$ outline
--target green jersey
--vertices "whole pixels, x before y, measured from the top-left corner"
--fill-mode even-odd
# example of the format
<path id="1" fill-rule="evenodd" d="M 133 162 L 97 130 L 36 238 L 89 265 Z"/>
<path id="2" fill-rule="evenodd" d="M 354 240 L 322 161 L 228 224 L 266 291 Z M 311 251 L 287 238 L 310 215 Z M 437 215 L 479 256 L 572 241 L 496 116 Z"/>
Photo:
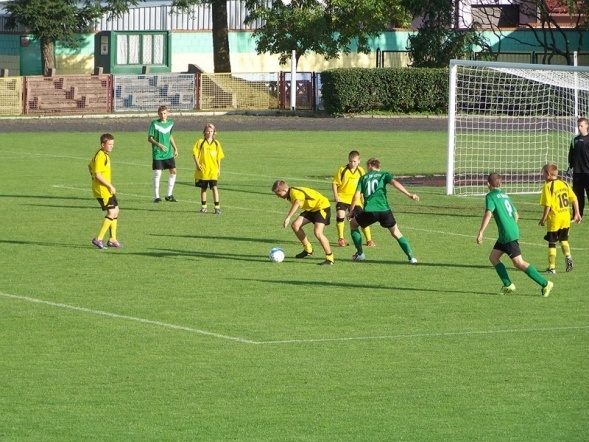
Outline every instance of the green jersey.
<path id="1" fill-rule="evenodd" d="M 174 123 L 171 119 L 164 122 L 157 120 L 153 120 L 150 126 L 148 135 L 166 147 L 167 151 L 163 151 L 157 146 L 152 144 L 153 154 L 153 160 L 166 160 L 174 157 L 174 152 L 172 148 L 170 139 L 172 135 L 172 131 Z"/>
<path id="2" fill-rule="evenodd" d="M 519 239 L 519 229 L 515 218 L 517 211 L 509 197 L 501 189 L 495 189 L 486 195 L 486 210 L 491 211 L 496 222 L 498 229 L 499 236 L 497 241 L 503 244 L 505 244 Z"/>
<path id="3" fill-rule="evenodd" d="M 362 193 L 364 200 L 364 211 L 369 212 L 377 212 L 391 210 L 387 200 L 387 194 L 386 185 L 394 179 L 392 173 L 373 170 L 371 170 L 360 178 L 356 190 Z"/>

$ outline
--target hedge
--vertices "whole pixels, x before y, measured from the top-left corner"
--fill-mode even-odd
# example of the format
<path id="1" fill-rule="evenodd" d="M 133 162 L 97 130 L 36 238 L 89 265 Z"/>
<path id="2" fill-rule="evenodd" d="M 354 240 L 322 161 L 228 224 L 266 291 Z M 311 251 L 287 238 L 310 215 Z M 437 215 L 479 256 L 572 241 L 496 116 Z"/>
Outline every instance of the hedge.
<path id="1" fill-rule="evenodd" d="M 342 68 L 325 71 L 321 73 L 322 93 L 325 110 L 330 113 L 337 114 L 373 111 L 386 111 L 396 113 L 429 113 L 442 114 L 447 113 L 448 103 L 448 69 L 418 68 Z"/>

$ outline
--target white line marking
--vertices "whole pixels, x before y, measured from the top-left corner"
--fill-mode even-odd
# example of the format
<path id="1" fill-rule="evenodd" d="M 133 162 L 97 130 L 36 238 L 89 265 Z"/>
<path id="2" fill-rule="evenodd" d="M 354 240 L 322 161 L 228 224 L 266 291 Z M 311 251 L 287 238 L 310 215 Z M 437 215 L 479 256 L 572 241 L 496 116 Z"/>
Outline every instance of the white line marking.
<path id="1" fill-rule="evenodd" d="M 57 303 L 29 297 L 8 294 L 0 292 L 0 296 L 30 302 L 87 313 L 108 317 L 116 319 L 121 319 L 183 331 L 198 334 L 215 338 L 253 345 L 267 345 L 307 343 L 338 342 L 372 340 L 426 338 L 457 336 L 486 335 L 514 333 L 548 332 L 557 331 L 582 330 L 588 330 L 589 326 L 577 326 L 559 327 L 516 329 L 453 332 L 431 333 L 405 334 L 392 335 L 330 338 L 302 339 L 278 340 L 255 341 L 238 337 L 225 335 L 188 327 L 162 322 L 86 308 L 61 303 Z"/>
<path id="2" fill-rule="evenodd" d="M 142 323 L 146 324 L 155 325 L 172 329 L 180 330 L 221 339 L 239 342 L 249 344 L 258 344 L 259 342 L 252 341 L 240 338 L 211 332 L 203 330 L 156 321 L 135 317 L 123 315 L 97 310 L 65 304 L 52 302 L 30 297 L 14 295 L 4 293 L 0 293 L 0 295 L 9 298 L 36 303 L 72 310 L 119 319 L 123 319 Z"/>
<path id="3" fill-rule="evenodd" d="M 475 331 L 454 332 L 432 333 L 408 334 L 377 336 L 373 336 L 338 338 L 301 339 L 267 341 L 256 343 L 261 345 L 299 343 L 332 342 L 370 340 L 398 339 L 419 338 L 425 338 L 455 336 L 482 335 L 513 333 L 547 332 L 554 331 L 581 330 L 589 329 L 589 325 L 587 326 L 555 327 L 549 328 L 511 329 L 499 330 Z"/>

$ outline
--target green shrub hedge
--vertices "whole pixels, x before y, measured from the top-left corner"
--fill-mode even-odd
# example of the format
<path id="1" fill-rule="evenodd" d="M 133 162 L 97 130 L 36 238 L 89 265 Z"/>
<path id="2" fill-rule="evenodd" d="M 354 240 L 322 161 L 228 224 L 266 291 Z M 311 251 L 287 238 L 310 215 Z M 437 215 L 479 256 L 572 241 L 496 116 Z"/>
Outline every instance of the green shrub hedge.
<path id="1" fill-rule="evenodd" d="M 376 111 L 385 111 L 397 113 L 428 113 L 443 114 L 447 113 L 448 103 L 448 69 L 418 68 L 344 68 L 325 71 L 321 73 L 322 93 L 325 111 L 335 114 Z"/>

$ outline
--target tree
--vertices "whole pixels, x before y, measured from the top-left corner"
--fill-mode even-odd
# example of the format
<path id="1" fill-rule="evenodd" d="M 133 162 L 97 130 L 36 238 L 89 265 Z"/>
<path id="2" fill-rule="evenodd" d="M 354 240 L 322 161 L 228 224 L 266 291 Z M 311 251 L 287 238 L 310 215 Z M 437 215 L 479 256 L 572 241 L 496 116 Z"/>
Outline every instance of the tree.
<path id="1" fill-rule="evenodd" d="M 98 0 L 88 0 L 81 2 L 74 0 L 9 0 L 5 6 L 8 16 L 6 25 L 8 29 L 16 29 L 19 24 L 23 26 L 40 41 L 42 70 L 44 75 L 49 75 L 51 69 L 55 68 L 54 48 L 56 43 L 74 49 L 79 47 L 80 39 L 77 34 L 92 32 L 96 22 L 106 14 L 117 16 L 128 11 L 129 6 L 137 6 L 138 2 L 144 0 L 113 0 L 102 2 Z"/>
<path id="2" fill-rule="evenodd" d="M 212 32 L 214 59 L 214 73 L 231 73 L 230 52 L 228 34 L 228 22 L 227 5 L 226 0 L 173 0 L 172 7 L 181 10 L 188 11 L 194 6 L 209 4 L 211 5 L 212 21 Z"/>
<path id="3" fill-rule="evenodd" d="M 589 0 L 529 0 L 523 3 L 518 0 L 508 0 L 503 2 L 501 7 L 484 7 L 478 9 L 478 13 L 474 20 L 478 20 L 483 27 L 491 29 L 497 37 L 499 43 L 493 52 L 497 56 L 501 51 L 501 43 L 510 40 L 514 41 L 533 50 L 539 46 L 542 50 L 542 56 L 539 61 L 543 64 L 550 64 L 555 55 L 563 57 L 568 65 L 574 65 L 574 51 L 581 49 L 586 29 L 587 21 L 589 17 Z M 526 41 L 513 32 L 505 32 L 503 28 L 506 11 L 509 7 L 519 13 L 511 17 L 510 27 L 516 26 L 531 31 L 534 42 Z"/>
<path id="4" fill-rule="evenodd" d="M 416 34 L 409 36 L 408 51 L 414 67 L 447 67 L 451 59 L 461 59 L 471 52 L 473 47 L 478 46 L 488 50 L 488 43 L 478 30 L 478 24 L 474 24 L 469 28 L 461 30 L 455 28 L 455 18 L 452 3 L 448 0 L 403 0 L 405 6 L 414 17 L 421 17 L 422 23 Z"/>
<path id="5" fill-rule="evenodd" d="M 408 23 L 408 16 L 398 0 L 277 0 L 270 2 L 263 0 L 245 0 L 248 13 L 244 23 L 249 24 L 259 21 L 263 24 L 253 32 L 256 43 L 257 54 L 267 53 L 278 55 L 280 63 L 284 64 L 291 58 L 293 49 L 296 53 L 296 65 L 302 56 L 308 52 L 314 52 L 330 59 L 338 58 L 341 53 L 350 54 L 352 44 L 356 42 L 358 52 L 366 53 L 370 51 L 369 38 L 380 34 L 393 25 L 402 26 Z"/>

